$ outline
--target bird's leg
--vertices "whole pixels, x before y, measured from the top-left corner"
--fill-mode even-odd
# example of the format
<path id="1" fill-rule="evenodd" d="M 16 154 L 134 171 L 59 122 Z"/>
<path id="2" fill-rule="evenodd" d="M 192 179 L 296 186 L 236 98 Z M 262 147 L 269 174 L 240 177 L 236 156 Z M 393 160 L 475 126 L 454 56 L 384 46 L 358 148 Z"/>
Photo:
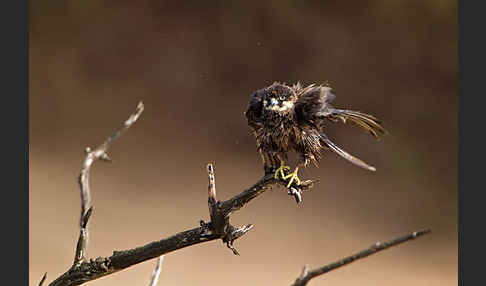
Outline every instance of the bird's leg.
<path id="1" fill-rule="evenodd" d="M 297 173 L 298 173 L 299 167 L 297 166 L 293 172 L 287 175 L 282 177 L 285 180 L 290 178 L 290 179 L 287 185 L 287 188 L 289 188 L 292 184 L 295 181 L 297 185 L 300 185 L 300 180 Z"/>
<path id="2" fill-rule="evenodd" d="M 281 166 L 275 171 L 274 178 L 277 179 L 278 179 L 279 175 L 280 175 L 282 179 L 285 179 L 286 176 L 284 170 L 290 170 L 290 167 L 285 165 L 284 161 L 282 159 L 281 162 Z"/>

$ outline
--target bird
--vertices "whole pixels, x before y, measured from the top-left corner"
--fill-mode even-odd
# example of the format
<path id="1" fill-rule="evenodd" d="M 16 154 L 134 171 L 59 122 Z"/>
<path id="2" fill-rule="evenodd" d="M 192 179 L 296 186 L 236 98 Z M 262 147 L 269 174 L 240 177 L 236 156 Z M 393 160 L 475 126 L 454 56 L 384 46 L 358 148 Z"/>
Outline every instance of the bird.
<path id="1" fill-rule="evenodd" d="M 332 142 L 324 132 L 324 128 L 327 123 L 341 121 L 345 123 L 352 123 L 358 126 L 378 140 L 388 132 L 382 125 L 381 121 L 371 115 L 361 112 L 352 110 L 335 108 L 330 104 L 335 98 L 333 90 L 329 84 L 311 84 L 305 87 L 299 82 L 290 86 L 284 83 L 273 82 L 270 86 L 257 90 L 251 96 L 246 110 L 244 114 L 255 138 L 257 147 L 263 161 L 265 174 L 273 173 L 275 179 L 281 178 L 285 181 L 288 180 L 287 189 L 293 184 L 300 185 L 301 181 L 298 175 L 299 168 L 306 167 L 311 163 L 317 167 L 324 151 L 331 151 L 358 166 L 367 170 L 376 171 L 375 167 L 369 165 L 360 159 L 350 154 Z M 298 154 L 299 159 L 294 171 L 287 173 L 292 169 L 285 164 L 291 151 Z"/>

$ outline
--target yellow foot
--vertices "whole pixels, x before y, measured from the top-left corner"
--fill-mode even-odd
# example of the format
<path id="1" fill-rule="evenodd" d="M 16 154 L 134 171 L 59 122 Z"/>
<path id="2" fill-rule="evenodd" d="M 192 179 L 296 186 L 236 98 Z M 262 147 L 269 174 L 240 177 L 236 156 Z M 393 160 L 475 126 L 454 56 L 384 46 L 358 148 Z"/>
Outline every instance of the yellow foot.
<path id="1" fill-rule="evenodd" d="M 283 161 L 281 161 L 281 166 L 275 171 L 274 178 L 278 180 L 279 174 L 282 179 L 285 179 L 285 175 L 286 177 L 284 170 L 290 170 L 290 167 L 285 165 Z"/>
<path id="2" fill-rule="evenodd" d="M 287 185 L 287 188 L 289 188 L 292 184 L 295 181 L 297 185 L 300 185 L 300 179 L 299 179 L 297 174 L 299 169 L 299 167 L 296 167 L 294 171 L 294 172 L 291 173 L 287 175 L 282 177 L 285 180 L 289 178 L 291 178 L 290 179 Z"/>

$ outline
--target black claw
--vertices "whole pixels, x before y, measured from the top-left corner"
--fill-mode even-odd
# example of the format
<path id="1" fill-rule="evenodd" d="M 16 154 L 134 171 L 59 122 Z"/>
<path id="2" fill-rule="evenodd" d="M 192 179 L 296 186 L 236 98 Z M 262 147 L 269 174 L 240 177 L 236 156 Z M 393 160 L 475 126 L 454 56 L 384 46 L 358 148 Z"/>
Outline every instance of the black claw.
<path id="1" fill-rule="evenodd" d="M 297 204 L 301 203 L 302 201 L 302 194 L 301 190 L 299 190 L 293 187 L 292 187 L 288 190 L 288 194 L 294 196 L 295 199 Z"/>
<path id="2" fill-rule="evenodd" d="M 238 256 L 240 255 L 239 253 L 233 245 L 233 241 L 229 241 L 227 242 L 227 246 L 231 251 L 232 249 L 233 254 Z"/>

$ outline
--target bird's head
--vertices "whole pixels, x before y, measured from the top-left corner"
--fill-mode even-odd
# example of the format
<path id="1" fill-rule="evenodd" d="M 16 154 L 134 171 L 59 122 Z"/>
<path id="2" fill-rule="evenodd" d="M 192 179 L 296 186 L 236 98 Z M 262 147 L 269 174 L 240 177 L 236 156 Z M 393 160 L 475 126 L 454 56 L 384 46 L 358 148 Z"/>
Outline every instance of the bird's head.
<path id="1" fill-rule="evenodd" d="M 294 91 L 288 86 L 279 83 L 275 83 L 268 87 L 264 89 L 263 105 L 264 109 L 268 111 L 284 114 L 292 110 L 295 102 L 296 97 Z"/>

